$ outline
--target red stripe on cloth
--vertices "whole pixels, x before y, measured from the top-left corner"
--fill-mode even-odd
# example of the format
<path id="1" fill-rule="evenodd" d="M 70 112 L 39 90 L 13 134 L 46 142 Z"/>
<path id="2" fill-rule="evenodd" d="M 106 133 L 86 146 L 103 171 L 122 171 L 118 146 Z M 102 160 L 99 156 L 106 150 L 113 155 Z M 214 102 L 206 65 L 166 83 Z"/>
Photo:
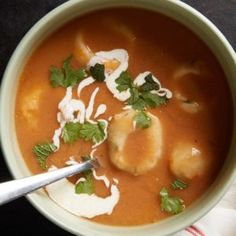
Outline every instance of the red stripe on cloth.
<path id="1" fill-rule="evenodd" d="M 199 236 L 206 236 L 205 233 L 204 233 L 196 227 L 193 225 L 189 227 L 192 229 L 197 233 L 198 233 Z"/>
<path id="2" fill-rule="evenodd" d="M 194 236 L 199 236 L 192 228 L 188 227 L 184 229 L 186 230 L 184 231 L 186 231 L 193 235 Z"/>
<path id="3" fill-rule="evenodd" d="M 204 233 L 197 228 L 198 227 L 192 226 L 190 226 L 185 229 L 185 230 L 190 233 L 194 236 L 206 236 L 205 233 Z"/>

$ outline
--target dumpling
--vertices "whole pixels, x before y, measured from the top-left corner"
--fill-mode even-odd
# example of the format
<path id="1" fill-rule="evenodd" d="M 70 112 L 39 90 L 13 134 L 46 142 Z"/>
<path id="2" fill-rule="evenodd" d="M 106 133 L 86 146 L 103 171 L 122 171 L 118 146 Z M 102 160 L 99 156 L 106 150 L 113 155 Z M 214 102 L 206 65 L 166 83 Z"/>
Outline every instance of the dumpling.
<path id="1" fill-rule="evenodd" d="M 205 155 L 203 151 L 196 147 L 191 143 L 185 142 L 181 142 L 176 145 L 173 150 L 170 159 L 170 168 L 172 172 L 176 177 L 184 179 L 191 179 L 197 176 L 203 175 L 207 170 L 207 167 L 209 163 L 207 156 Z"/>
<path id="2" fill-rule="evenodd" d="M 148 112 L 148 115 L 151 119 L 151 126 L 145 129 L 135 128 L 134 117 L 137 113 L 136 111 L 132 110 L 128 110 L 115 115 L 109 127 L 108 133 L 108 137 L 109 151 L 111 161 L 116 167 L 120 169 L 128 172 L 134 175 L 140 175 L 145 173 L 154 168 L 161 157 L 162 149 L 162 129 L 161 124 L 158 118 Z"/>
<path id="3" fill-rule="evenodd" d="M 34 88 L 36 89 L 33 89 L 27 94 L 22 98 L 21 105 L 21 111 L 24 117 L 27 121 L 29 125 L 33 128 L 35 128 L 36 127 L 38 122 L 37 115 L 37 111 L 39 110 L 39 106 L 40 98 L 42 93 L 42 89 L 38 88 Z"/>
<path id="4" fill-rule="evenodd" d="M 90 48 L 84 41 L 84 38 L 82 33 L 80 31 L 77 35 L 75 42 L 74 51 L 74 55 L 77 61 L 81 63 L 82 65 L 86 65 L 90 60 L 91 58 L 95 56 L 95 54 Z M 116 60 L 108 60 L 103 62 L 106 71 L 112 71 L 116 69 L 119 65 L 120 63 Z"/>

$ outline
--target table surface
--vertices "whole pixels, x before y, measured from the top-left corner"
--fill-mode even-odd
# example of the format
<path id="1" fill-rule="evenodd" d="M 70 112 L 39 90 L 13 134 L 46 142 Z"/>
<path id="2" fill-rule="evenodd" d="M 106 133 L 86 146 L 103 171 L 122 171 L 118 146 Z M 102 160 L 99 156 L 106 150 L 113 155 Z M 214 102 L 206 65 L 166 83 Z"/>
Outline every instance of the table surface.
<path id="1" fill-rule="evenodd" d="M 29 29 L 43 16 L 57 6 L 66 1 L 64 0 L 20 0 L 10 0 L 8 1 L 0 0 L 0 56 L 1 60 L 0 67 L 0 78 L 1 78 L 7 63 L 13 51 L 16 47 L 20 40 Z M 0 229 L 1 235 L 13 234 L 20 235 L 42 234 L 61 235 L 71 235 L 45 219 L 24 197 L 17 200 L 0 207 Z M 212 0 L 202 1 L 190 0 L 182 0 L 197 9 L 211 20 L 223 33 L 232 45 L 235 50 L 236 48 L 236 0 Z M 11 176 L 3 159 L 2 153 L 0 153 L 0 182 L 10 180 Z M 221 203 L 226 206 L 234 206 L 236 209 L 236 203 L 232 198 L 232 192 L 236 191 L 236 185 L 234 185 L 230 193 L 227 194 L 225 200 Z"/>

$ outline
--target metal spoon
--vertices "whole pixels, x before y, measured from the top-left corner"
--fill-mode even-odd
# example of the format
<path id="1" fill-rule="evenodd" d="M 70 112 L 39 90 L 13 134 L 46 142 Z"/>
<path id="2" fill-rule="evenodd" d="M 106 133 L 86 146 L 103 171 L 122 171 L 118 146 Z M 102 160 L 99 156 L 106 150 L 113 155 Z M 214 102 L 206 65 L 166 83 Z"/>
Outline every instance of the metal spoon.
<path id="1" fill-rule="evenodd" d="M 93 159 L 82 163 L 62 168 L 48 172 L 28 177 L 16 180 L 14 180 L 6 182 L 0 184 L 0 205 L 4 204 L 13 200 L 29 193 L 49 184 L 57 181 L 63 178 L 68 177 L 87 170 L 98 167 L 99 165 L 97 159 Z"/>

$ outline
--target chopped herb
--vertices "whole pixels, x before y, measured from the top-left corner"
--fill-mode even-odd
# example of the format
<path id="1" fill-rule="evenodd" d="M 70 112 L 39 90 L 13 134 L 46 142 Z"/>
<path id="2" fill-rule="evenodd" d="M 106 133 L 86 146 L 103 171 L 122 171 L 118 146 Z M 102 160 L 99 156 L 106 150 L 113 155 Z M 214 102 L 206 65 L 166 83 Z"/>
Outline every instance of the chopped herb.
<path id="1" fill-rule="evenodd" d="M 141 91 L 146 91 L 159 90 L 160 87 L 158 83 L 154 81 L 154 80 L 151 73 L 149 74 L 144 78 L 145 82 L 144 84 L 140 86 Z"/>
<path id="2" fill-rule="evenodd" d="M 142 92 L 142 97 L 146 104 L 146 107 L 155 108 L 157 106 L 165 105 L 167 103 L 168 99 L 166 97 L 162 97 L 157 94 L 154 94 L 150 92 L 144 92 L 143 94 Z"/>
<path id="3" fill-rule="evenodd" d="M 102 64 L 96 63 L 95 65 L 90 67 L 90 72 L 93 78 L 97 81 L 101 82 L 105 80 L 105 66 Z"/>
<path id="4" fill-rule="evenodd" d="M 76 141 L 80 138 L 80 134 L 81 124 L 77 122 L 76 123 L 72 122 L 68 122 L 70 123 L 67 123 L 64 127 L 62 131 L 62 137 L 64 142 L 67 143 L 72 143 Z"/>
<path id="5" fill-rule="evenodd" d="M 71 62 L 72 56 L 71 56 L 64 60 L 62 68 L 58 68 L 54 66 L 51 66 L 50 71 L 50 82 L 53 87 L 61 87 L 59 86 L 66 88 L 70 86 L 73 86 L 77 84 L 83 79 L 87 76 L 87 75 L 84 69 L 81 69 L 77 70 L 72 68 L 70 64 Z"/>
<path id="6" fill-rule="evenodd" d="M 90 171 L 83 174 L 83 175 L 85 179 L 84 181 L 81 181 L 75 185 L 75 193 L 78 194 L 88 194 L 90 195 L 94 193 L 94 183 L 92 178 L 92 174 L 91 169 Z"/>
<path id="7" fill-rule="evenodd" d="M 132 86 L 131 88 L 130 86 L 130 92 L 131 96 L 130 97 L 127 101 L 128 104 L 131 105 L 135 104 L 139 99 L 140 97 L 138 88 L 136 86 Z"/>
<path id="8" fill-rule="evenodd" d="M 132 79 L 130 75 L 129 76 L 128 72 L 125 71 L 121 73 L 118 79 L 116 79 L 116 83 L 118 84 L 116 88 L 117 88 L 119 92 L 126 91 L 126 90 L 131 88 L 132 86 Z"/>
<path id="9" fill-rule="evenodd" d="M 56 150 L 56 146 L 52 143 L 51 143 L 47 142 L 49 143 L 44 143 L 35 145 L 33 148 L 33 152 L 36 156 L 39 163 L 42 169 L 46 169 L 47 168 L 46 161 L 47 157 Z"/>
<path id="10" fill-rule="evenodd" d="M 116 89 L 117 88 L 119 92 L 126 91 L 128 88 L 131 94 L 130 98 L 127 100 L 127 104 L 132 106 L 133 109 L 137 110 L 142 111 L 147 108 L 152 108 L 166 104 L 168 100 L 165 96 L 163 97 L 162 97 L 157 94 L 151 93 L 150 91 L 154 90 L 158 90 L 160 86 L 159 85 L 158 83 L 154 81 L 151 73 L 147 75 L 144 79 L 145 79 L 145 83 L 142 86 L 138 87 L 134 84 L 131 77 L 128 73 L 129 72 L 122 72 L 120 76 L 116 81 L 117 85 Z"/>
<path id="11" fill-rule="evenodd" d="M 187 184 L 182 181 L 178 179 L 175 180 L 175 181 L 171 183 L 172 188 L 175 190 L 182 190 L 188 187 L 188 184 Z"/>
<path id="12" fill-rule="evenodd" d="M 151 126 L 152 119 L 151 121 L 151 119 L 145 112 L 141 111 L 139 112 L 135 115 L 134 120 L 136 122 L 136 126 L 139 128 L 145 129 Z"/>
<path id="13" fill-rule="evenodd" d="M 84 181 L 80 181 L 80 182 L 76 184 L 75 188 L 75 192 L 78 194 L 82 194 L 82 193 L 91 195 L 92 194 L 94 193 L 94 185 L 92 179 L 89 178 Z"/>
<path id="14" fill-rule="evenodd" d="M 137 110 L 142 111 L 147 108 L 154 108 L 158 106 L 164 105 L 167 103 L 168 99 L 165 97 L 160 97 L 159 95 L 151 93 L 152 92 L 145 92 L 137 94 L 139 96 L 135 101 L 133 98 L 134 102 L 129 100 L 128 99 L 128 104 L 131 105 L 132 105 L 133 109 Z M 132 95 L 131 96 L 132 98 Z"/>
<path id="15" fill-rule="evenodd" d="M 70 122 L 65 125 L 62 131 L 62 137 L 64 142 L 67 143 L 72 143 L 76 141 L 81 138 L 82 139 L 83 139 L 86 141 L 92 141 L 95 143 L 97 143 L 103 140 L 105 136 L 105 130 L 104 132 L 105 127 L 105 123 L 101 121 L 97 122 L 99 123 L 91 123 L 87 122 L 83 124 L 82 124 L 78 122 Z"/>
<path id="16" fill-rule="evenodd" d="M 172 214 L 177 214 L 181 213 L 184 209 L 185 208 L 184 203 L 184 202 L 181 198 L 177 197 L 170 197 L 167 189 L 166 188 L 162 188 L 160 192 L 161 204 L 161 210 Z"/>
<path id="17" fill-rule="evenodd" d="M 98 143 L 104 139 L 105 135 L 105 130 L 104 132 L 105 127 L 105 123 L 101 121 L 99 121 L 99 122 L 95 124 L 89 123 L 88 122 L 82 125 L 80 131 L 80 138 L 81 138 L 87 141 L 90 140 L 94 142 L 94 143 Z"/>
<path id="18" fill-rule="evenodd" d="M 142 111 L 147 107 L 147 105 L 145 101 L 142 97 L 139 97 L 134 103 L 128 104 L 131 105 L 133 106 L 131 107 L 135 110 Z"/>
<path id="19" fill-rule="evenodd" d="M 65 81 L 64 75 L 61 69 L 58 68 L 54 66 L 51 66 L 50 69 L 50 79 L 49 77 L 50 82 L 53 87 L 57 87 L 61 86 L 64 87 L 64 79 Z"/>
<path id="20" fill-rule="evenodd" d="M 75 185 L 75 193 L 80 194 L 85 193 L 90 195 L 94 193 L 94 183 L 92 177 L 92 172 L 91 170 L 87 170 L 82 173 L 82 175 L 85 179 L 85 181 L 81 181 Z M 81 158 L 83 162 L 90 160 L 92 158 L 88 155 L 86 156 L 82 156 Z"/>

